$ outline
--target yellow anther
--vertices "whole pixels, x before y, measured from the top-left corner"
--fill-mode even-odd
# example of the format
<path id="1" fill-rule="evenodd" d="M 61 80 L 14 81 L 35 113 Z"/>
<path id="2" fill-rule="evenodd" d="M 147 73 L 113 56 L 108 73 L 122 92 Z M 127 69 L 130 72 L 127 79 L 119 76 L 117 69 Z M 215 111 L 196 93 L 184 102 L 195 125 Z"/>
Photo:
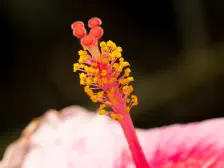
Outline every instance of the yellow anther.
<path id="1" fill-rule="evenodd" d="M 110 59 L 111 57 L 111 60 L 113 60 L 118 57 L 116 56 L 117 54 L 118 53 L 114 51 L 108 55 Z"/>
<path id="2" fill-rule="evenodd" d="M 97 93 L 97 96 L 100 100 L 104 95 L 104 91 L 101 91 Z"/>
<path id="3" fill-rule="evenodd" d="M 86 90 L 87 95 L 91 96 L 90 97 L 94 95 L 93 91 L 92 90 L 88 90 L 87 92 Z"/>
<path id="4" fill-rule="evenodd" d="M 94 77 L 93 82 L 96 83 L 99 81 L 98 77 Z"/>
<path id="5" fill-rule="evenodd" d="M 126 79 L 130 82 L 134 81 L 134 78 L 133 77 L 129 77 Z"/>
<path id="6" fill-rule="evenodd" d="M 123 85 L 127 85 L 130 81 L 126 79 L 121 79 L 120 78 L 119 83 Z"/>
<path id="7" fill-rule="evenodd" d="M 86 86 L 85 85 L 84 90 L 90 97 L 94 95 L 93 91 L 88 87 L 90 86 Z"/>
<path id="8" fill-rule="evenodd" d="M 121 67 L 119 63 L 115 63 L 113 66 L 113 67 L 116 71 L 121 72 L 123 68 L 122 65 Z"/>
<path id="9" fill-rule="evenodd" d="M 86 80 L 87 76 L 86 78 L 86 74 L 82 73 L 80 73 L 80 79 L 82 80 Z"/>
<path id="10" fill-rule="evenodd" d="M 85 65 L 84 69 L 87 73 L 88 72 L 90 67 L 86 66 Z"/>
<path id="11" fill-rule="evenodd" d="M 106 110 L 102 109 L 101 108 L 98 112 L 98 114 L 102 115 L 106 114 Z"/>
<path id="12" fill-rule="evenodd" d="M 105 104 L 100 104 L 100 109 L 103 109 L 107 106 Z"/>
<path id="13" fill-rule="evenodd" d="M 110 117 L 115 120 L 116 120 L 117 116 L 116 114 L 112 113 L 111 112 Z"/>
<path id="14" fill-rule="evenodd" d="M 100 47 L 103 48 L 101 47 L 106 47 L 107 44 L 103 41 L 101 42 L 100 43 Z"/>
<path id="15" fill-rule="evenodd" d="M 121 62 L 125 61 L 124 60 L 124 58 L 122 57 L 118 60 Z"/>
<path id="16" fill-rule="evenodd" d="M 79 63 L 75 63 L 74 65 L 73 63 L 73 70 L 75 73 L 78 69 L 79 71 L 80 65 Z"/>
<path id="17" fill-rule="evenodd" d="M 107 101 L 106 100 L 105 105 L 110 106 L 111 104 L 111 102 Z"/>
<path id="18" fill-rule="evenodd" d="M 84 80 L 80 80 L 80 85 L 85 85 L 85 81 Z"/>
<path id="19" fill-rule="evenodd" d="M 80 56 L 88 54 L 87 53 L 87 51 L 81 50 L 79 51 L 78 52 L 78 53 Z"/>
<path id="20" fill-rule="evenodd" d="M 117 120 L 122 120 L 123 118 L 123 116 L 119 114 L 111 113 L 110 116 L 112 119 Z"/>
<path id="21" fill-rule="evenodd" d="M 107 75 L 107 71 L 106 70 L 102 70 L 101 72 L 101 76 L 106 76 Z"/>
<path id="22" fill-rule="evenodd" d="M 118 69 L 120 65 L 118 63 L 114 63 L 113 68 Z"/>
<path id="23" fill-rule="evenodd" d="M 130 107 L 127 107 L 125 108 L 127 112 L 130 112 Z"/>
<path id="24" fill-rule="evenodd" d="M 85 68 L 87 73 L 96 73 L 97 71 L 97 69 L 95 69 L 92 67 L 87 67 L 89 68 Z"/>
<path id="25" fill-rule="evenodd" d="M 91 63 L 91 67 L 97 67 L 97 63 Z"/>
<path id="26" fill-rule="evenodd" d="M 89 67 L 88 71 L 91 73 L 94 73 L 95 71 L 96 70 L 92 67 Z"/>
<path id="27" fill-rule="evenodd" d="M 128 95 L 133 91 L 133 87 L 131 86 L 124 86 L 122 90 L 124 91 L 122 92 L 126 95 Z"/>
<path id="28" fill-rule="evenodd" d="M 123 68 L 124 67 L 120 66 L 116 69 L 116 71 L 121 72 L 122 72 Z"/>
<path id="29" fill-rule="evenodd" d="M 136 95 L 132 95 L 131 97 L 132 101 L 132 106 L 134 106 L 138 104 L 138 99 Z"/>
<path id="30" fill-rule="evenodd" d="M 107 52 L 108 51 L 108 47 L 106 46 L 104 47 L 102 47 L 101 50 L 103 52 Z"/>
<path id="31" fill-rule="evenodd" d="M 86 85 L 90 86 L 92 84 L 92 80 L 89 76 L 86 80 Z"/>
<path id="32" fill-rule="evenodd" d="M 134 99 L 138 99 L 136 95 L 131 95 L 131 98 Z"/>
<path id="33" fill-rule="evenodd" d="M 116 50 L 116 51 L 121 53 L 122 52 L 122 48 L 121 47 L 117 47 Z"/>
<path id="34" fill-rule="evenodd" d="M 120 63 L 122 67 L 130 66 L 131 65 L 127 62 L 122 62 Z"/>
<path id="35" fill-rule="evenodd" d="M 131 100 L 132 99 L 126 99 L 126 101 L 128 104 Z"/>
<path id="36" fill-rule="evenodd" d="M 85 86 L 84 88 L 84 92 L 85 91 L 90 89 L 89 86 Z"/>
<path id="37" fill-rule="evenodd" d="M 80 68 L 85 68 L 86 65 L 82 64 L 80 64 Z"/>
<path id="38" fill-rule="evenodd" d="M 85 60 L 90 60 L 91 58 L 91 56 L 89 55 L 85 55 Z"/>
<path id="39" fill-rule="evenodd" d="M 98 74 L 99 73 L 99 69 L 94 69 L 94 72 L 92 73 Z"/>
<path id="40" fill-rule="evenodd" d="M 91 95 L 90 98 L 93 102 L 97 102 L 97 96 L 95 95 Z"/>
<path id="41" fill-rule="evenodd" d="M 129 76 L 131 71 L 130 68 L 126 68 L 124 71 L 124 75 L 127 76 Z"/>
<path id="42" fill-rule="evenodd" d="M 80 57 L 78 61 L 80 64 L 81 64 L 85 62 L 84 58 L 82 58 Z"/>
<path id="43" fill-rule="evenodd" d="M 116 51 L 115 56 L 117 58 L 119 58 L 123 55 L 121 53 L 117 52 Z"/>
<path id="44" fill-rule="evenodd" d="M 110 61 L 114 59 L 112 53 L 108 53 L 108 60 Z"/>
<path id="45" fill-rule="evenodd" d="M 115 49 L 116 48 L 116 44 L 114 43 L 110 40 L 108 41 L 107 42 L 107 46 L 111 48 L 111 49 Z"/>
<path id="46" fill-rule="evenodd" d="M 123 118 L 124 117 L 120 114 L 117 115 L 117 120 L 122 120 Z"/>
<path id="47" fill-rule="evenodd" d="M 132 106 L 134 106 L 138 105 L 138 100 L 132 102 Z"/>

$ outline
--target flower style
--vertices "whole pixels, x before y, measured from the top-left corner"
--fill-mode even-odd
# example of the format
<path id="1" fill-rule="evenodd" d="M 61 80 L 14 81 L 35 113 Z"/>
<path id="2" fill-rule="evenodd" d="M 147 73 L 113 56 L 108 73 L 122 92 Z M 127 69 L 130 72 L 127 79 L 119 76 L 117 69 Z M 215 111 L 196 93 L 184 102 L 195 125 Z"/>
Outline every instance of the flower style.
<path id="1" fill-rule="evenodd" d="M 81 39 L 81 44 L 85 50 L 80 50 L 78 53 L 80 57 L 79 62 L 74 64 L 74 73 L 78 70 L 81 71 L 80 76 L 80 84 L 85 86 L 84 91 L 89 95 L 90 99 L 94 102 L 101 102 L 100 106 L 99 115 L 106 115 L 119 122 L 122 128 L 128 143 L 134 160 L 137 168 L 150 168 L 138 140 L 133 123 L 129 114 L 131 108 L 138 104 L 138 99 L 136 95 L 131 95 L 133 88 L 129 83 L 134 81 L 134 79 L 130 74 L 131 71 L 129 67 L 131 65 L 123 59 L 121 52 L 122 52 L 122 48 L 118 46 L 112 41 L 100 42 L 100 50 L 98 46 L 98 40 L 103 36 L 103 29 L 99 26 L 101 26 L 102 22 L 99 18 L 93 17 L 88 21 L 88 25 L 90 29 L 89 35 L 84 27 L 84 23 L 80 21 L 74 22 L 71 27 L 73 31 L 73 35 Z"/>

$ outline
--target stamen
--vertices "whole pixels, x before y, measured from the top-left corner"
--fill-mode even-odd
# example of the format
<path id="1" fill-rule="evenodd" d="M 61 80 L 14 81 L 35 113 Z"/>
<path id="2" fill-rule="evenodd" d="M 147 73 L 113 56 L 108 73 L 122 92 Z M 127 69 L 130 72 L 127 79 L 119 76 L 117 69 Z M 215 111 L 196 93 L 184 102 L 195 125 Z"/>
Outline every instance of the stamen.
<path id="1" fill-rule="evenodd" d="M 93 17 L 88 22 L 88 26 L 91 28 L 89 34 L 86 33 L 83 22 L 78 21 L 72 24 L 73 33 L 77 38 L 81 38 L 81 44 L 84 49 L 78 52 L 80 57 L 78 63 L 74 64 L 74 72 L 78 70 L 82 72 L 80 75 L 80 84 L 84 86 L 84 90 L 93 102 L 101 103 L 99 113 L 101 115 L 106 115 L 115 120 L 119 122 L 123 130 L 127 140 L 134 160 L 137 168 L 150 168 L 145 158 L 144 154 L 138 141 L 132 121 L 129 113 L 132 107 L 138 104 L 137 96 L 131 94 L 133 91 L 133 87 L 129 84 L 134 81 L 134 78 L 130 76 L 131 70 L 127 67 L 131 65 L 123 59 L 122 54 L 122 48 L 118 46 L 110 40 L 106 42 L 100 42 L 100 50 L 98 46 L 98 41 L 102 36 L 104 32 L 100 26 L 102 23 L 99 18 Z"/>

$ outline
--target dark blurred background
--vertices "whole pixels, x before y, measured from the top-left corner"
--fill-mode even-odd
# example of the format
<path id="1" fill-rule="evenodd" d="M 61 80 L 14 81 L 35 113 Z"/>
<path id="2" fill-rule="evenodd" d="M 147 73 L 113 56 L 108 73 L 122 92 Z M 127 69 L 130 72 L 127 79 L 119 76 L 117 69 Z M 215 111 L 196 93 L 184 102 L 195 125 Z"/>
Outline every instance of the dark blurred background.
<path id="1" fill-rule="evenodd" d="M 2 9 L 2 29 L 1 71 L 1 85 L 0 154 L 11 141 L 18 137 L 21 130 L 35 117 L 41 116 L 47 110 L 52 108 L 59 110 L 64 107 L 77 104 L 93 110 L 98 106 L 90 101 L 79 84 L 78 74 L 73 72 L 73 63 L 78 60 L 77 52 L 81 47 L 78 40 L 73 36 L 70 27 L 71 23 L 78 20 L 83 20 L 86 24 L 90 17 L 97 16 L 102 19 L 105 32 L 103 39 L 113 41 L 124 49 L 124 58 L 130 62 L 135 80 L 134 86 L 135 92 L 139 97 L 139 105 L 132 110 L 132 114 L 135 125 L 142 128 L 148 128 L 175 123 L 183 123 L 224 116 L 224 77 L 224 0 L 149 0 L 127 1 L 115 0 L 111 1 L 101 0 L 92 1 L 88 0 L 12 0 L 1 1 Z"/>

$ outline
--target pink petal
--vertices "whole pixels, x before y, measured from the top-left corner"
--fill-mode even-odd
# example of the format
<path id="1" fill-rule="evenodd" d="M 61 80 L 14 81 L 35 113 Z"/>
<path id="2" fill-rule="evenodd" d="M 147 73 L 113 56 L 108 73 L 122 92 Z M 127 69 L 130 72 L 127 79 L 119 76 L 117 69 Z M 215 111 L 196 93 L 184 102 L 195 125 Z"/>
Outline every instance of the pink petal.
<path id="1" fill-rule="evenodd" d="M 0 168 L 47 168 L 51 167 L 58 168 L 109 168 L 128 168 L 135 167 L 132 160 L 127 144 L 122 131 L 118 124 L 107 117 L 95 115 L 80 107 L 76 106 L 72 106 L 64 109 L 59 113 L 55 111 L 49 111 L 41 120 L 30 126 L 21 139 L 8 149 L 3 160 L 0 163 Z M 224 168 L 224 134 L 222 130 L 224 127 L 224 118 L 220 119 L 215 119 L 202 122 L 183 125 L 176 125 L 148 130 L 137 130 L 141 144 L 149 162 L 152 167 L 166 168 L 170 167 L 175 168 L 187 167 L 198 168 Z M 12 162 L 16 158 L 18 162 Z"/>
<path id="2" fill-rule="evenodd" d="M 181 168 L 181 164 L 184 167 L 189 167 L 191 166 L 197 168 L 208 168 L 212 167 L 216 168 L 220 168 L 224 167 L 224 133 L 222 129 L 224 128 L 224 117 L 219 119 L 207 120 L 207 121 L 189 124 L 181 125 L 174 125 L 166 127 L 158 128 L 139 132 L 140 140 L 146 155 L 148 156 L 149 162 L 154 167 L 167 167 L 171 166 L 173 168 L 176 166 Z M 221 163 L 223 166 L 220 167 Z"/>

